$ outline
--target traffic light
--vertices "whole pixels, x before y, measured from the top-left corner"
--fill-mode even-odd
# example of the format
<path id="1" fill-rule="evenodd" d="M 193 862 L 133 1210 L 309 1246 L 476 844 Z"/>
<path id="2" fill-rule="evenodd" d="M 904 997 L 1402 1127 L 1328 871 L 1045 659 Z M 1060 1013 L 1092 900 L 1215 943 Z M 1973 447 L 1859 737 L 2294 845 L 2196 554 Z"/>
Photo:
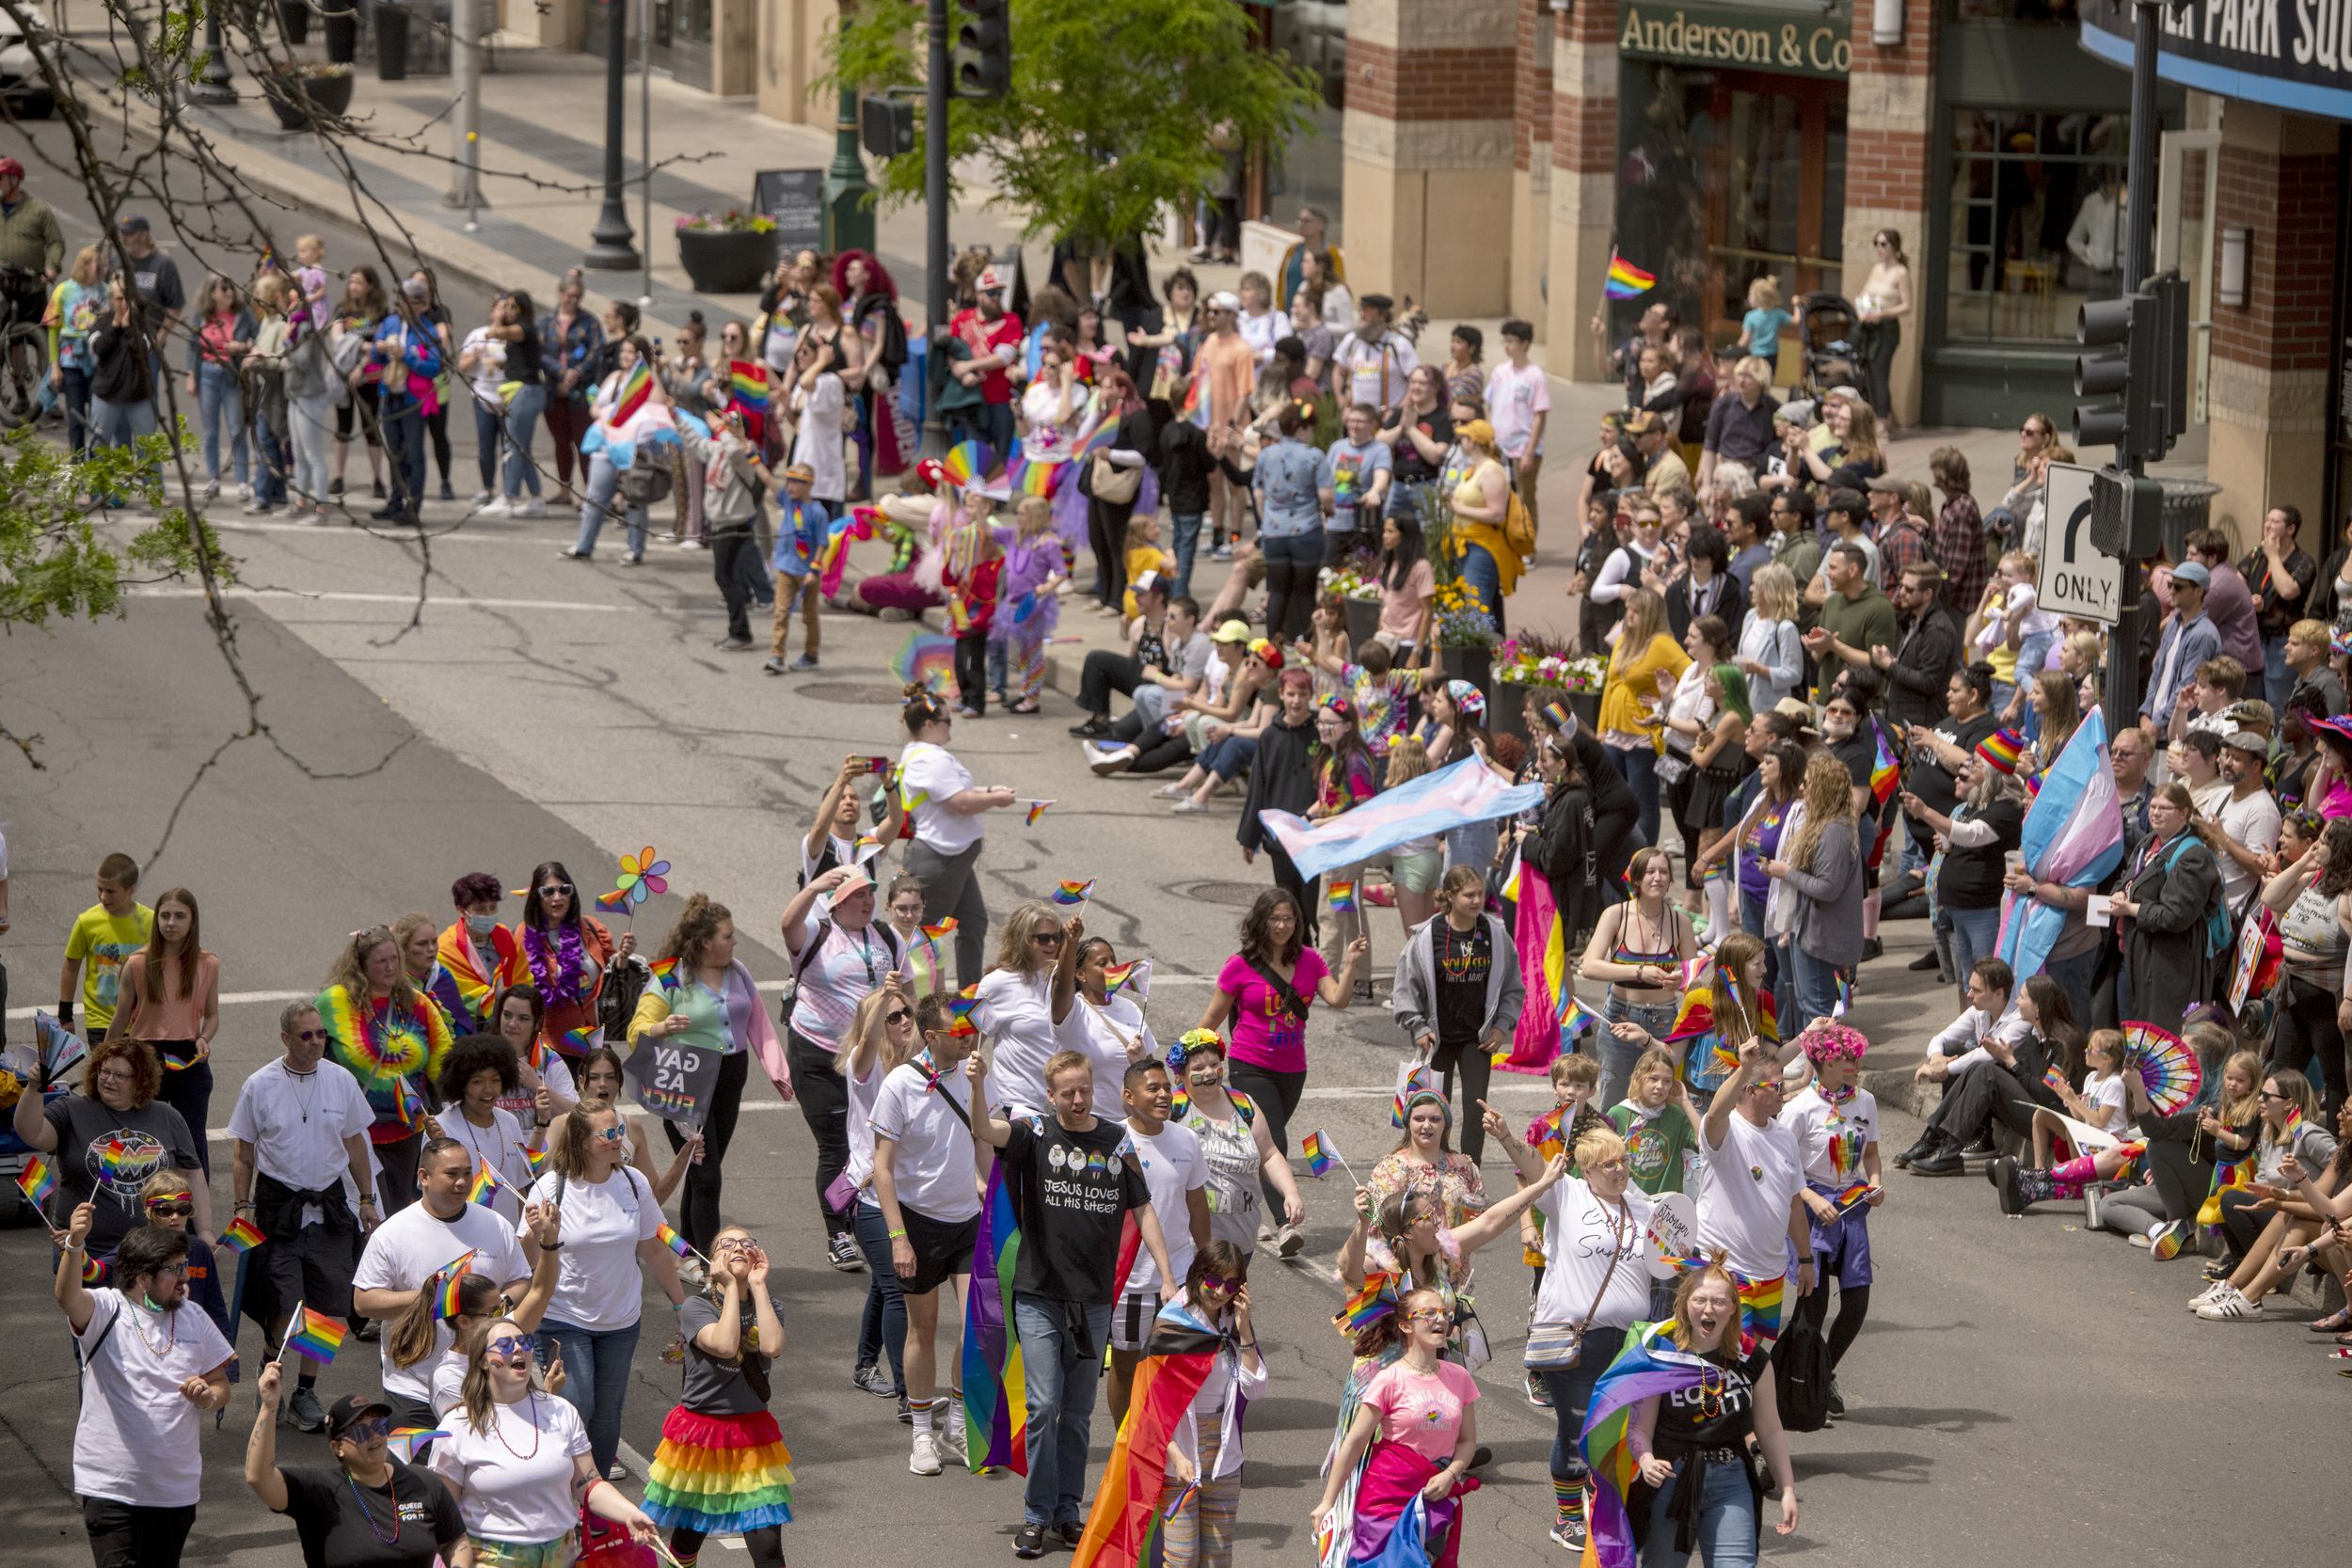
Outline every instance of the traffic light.
<path id="1" fill-rule="evenodd" d="M 2158 482 L 2108 467 L 2093 473 L 2089 535 L 2092 546 L 2101 553 L 2112 557 L 2143 558 L 2158 554 L 2162 546 L 2163 489 Z"/>
<path id="2" fill-rule="evenodd" d="M 952 95 L 965 99 L 1001 99 L 1009 92 L 1010 78 L 1009 0 L 954 0 L 956 14 L 953 46 Z"/>
<path id="3" fill-rule="evenodd" d="M 868 95 L 860 100 L 860 140 L 865 150 L 879 159 L 911 153 L 914 145 L 914 116 L 912 102 L 898 97 Z"/>
<path id="4" fill-rule="evenodd" d="M 2187 286 L 2176 272 L 2168 272 L 2128 297 L 2086 303 L 2079 309 L 2077 335 L 2076 395 L 2098 401 L 2076 405 L 2074 429 L 2076 447 L 2113 446 L 2120 461 L 2162 459 L 2185 428 L 2188 349 Z"/>

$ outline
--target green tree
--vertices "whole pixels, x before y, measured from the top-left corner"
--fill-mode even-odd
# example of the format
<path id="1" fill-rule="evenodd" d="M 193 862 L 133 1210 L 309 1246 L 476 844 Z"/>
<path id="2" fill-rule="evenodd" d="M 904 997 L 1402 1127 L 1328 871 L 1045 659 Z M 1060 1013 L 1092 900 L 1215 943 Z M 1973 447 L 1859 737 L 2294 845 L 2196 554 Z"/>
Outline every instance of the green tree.
<path id="1" fill-rule="evenodd" d="M 947 146 L 954 160 L 982 154 L 993 164 L 1002 200 L 1026 214 L 1025 235 L 1115 243 L 1155 228 L 1159 209 L 1189 200 L 1218 179 L 1226 156 L 1214 143 L 1270 145 L 1298 130 L 1320 96 L 1312 75 L 1284 56 L 1252 50 L 1246 8 L 1230 0 L 1011 0 L 1011 89 L 1001 101 L 951 101 Z M 923 0 L 867 0 L 854 8 L 833 46 L 834 70 L 819 87 L 836 91 L 845 81 L 871 91 L 922 81 Z M 919 137 L 914 153 L 887 160 L 879 196 L 889 206 L 918 199 L 923 194 L 925 146 Z"/>
<path id="2" fill-rule="evenodd" d="M 161 434 L 143 436 L 133 449 L 95 449 L 78 465 L 59 447 L 25 428 L 0 435 L 0 629 L 45 624 L 52 615 L 93 618 L 122 613 L 125 591 L 140 582 L 205 574 L 227 578 L 233 567 L 209 526 L 184 510 L 164 508 L 164 477 L 173 458 L 170 439 Z M 140 497 L 157 516 L 127 536 L 98 522 L 97 510 L 79 499 L 83 493 Z"/>

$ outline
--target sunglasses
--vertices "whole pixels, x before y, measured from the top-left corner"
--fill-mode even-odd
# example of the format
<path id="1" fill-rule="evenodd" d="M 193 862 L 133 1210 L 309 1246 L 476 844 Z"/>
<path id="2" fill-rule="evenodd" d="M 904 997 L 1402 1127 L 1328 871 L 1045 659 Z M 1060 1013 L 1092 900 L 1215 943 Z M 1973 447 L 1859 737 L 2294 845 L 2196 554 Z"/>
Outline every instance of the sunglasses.
<path id="1" fill-rule="evenodd" d="M 1229 1294 L 1237 1292 L 1246 1281 L 1205 1273 L 1200 1281 L 1203 1290 L 1211 1290 Z"/>
<path id="2" fill-rule="evenodd" d="M 2284 1101 L 2291 1098 L 2280 1092 L 2267 1089 L 2259 1090 L 2258 1098 L 2267 1101 L 2275 1100 Z"/>
<path id="3" fill-rule="evenodd" d="M 503 1336 L 488 1341 L 485 1349 L 488 1354 L 515 1359 L 527 1359 L 536 1353 L 536 1335 L 525 1334 L 517 1336 Z"/>
<path id="4" fill-rule="evenodd" d="M 904 1009 L 898 1009 L 884 1014 L 884 1021 L 887 1024 L 895 1026 L 906 1023 L 910 1020 L 912 1015 Z"/>
<path id="5" fill-rule="evenodd" d="M 363 1445 L 375 1440 L 389 1437 L 392 1425 L 388 1418 L 368 1418 L 351 1423 L 335 1434 L 336 1440 Z"/>
<path id="6" fill-rule="evenodd" d="M 1443 1326 L 1452 1323 L 1451 1313 L 1438 1309 L 1425 1309 L 1406 1314 L 1406 1321 Z"/>
<path id="7" fill-rule="evenodd" d="M 306 1042 L 324 1041 L 330 1037 L 328 1032 L 323 1029 L 296 1031 L 293 1037 Z"/>
<path id="8" fill-rule="evenodd" d="M 543 885 L 537 891 L 542 897 L 561 895 L 569 896 L 574 893 L 573 885 L 567 882 Z"/>
<path id="9" fill-rule="evenodd" d="M 195 1211 L 192 1202 L 185 1200 L 151 1200 L 146 1205 L 146 1211 L 151 1216 L 167 1217 L 191 1217 Z"/>
<path id="10" fill-rule="evenodd" d="M 595 1131 L 595 1136 L 609 1142 L 619 1142 L 624 1136 L 624 1129 L 616 1124 L 612 1127 Z"/>
<path id="11" fill-rule="evenodd" d="M 1039 945 L 1057 945 L 1064 940 L 1060 932 L 1041 932 L 1033 935 L 1032 942 Z"/>

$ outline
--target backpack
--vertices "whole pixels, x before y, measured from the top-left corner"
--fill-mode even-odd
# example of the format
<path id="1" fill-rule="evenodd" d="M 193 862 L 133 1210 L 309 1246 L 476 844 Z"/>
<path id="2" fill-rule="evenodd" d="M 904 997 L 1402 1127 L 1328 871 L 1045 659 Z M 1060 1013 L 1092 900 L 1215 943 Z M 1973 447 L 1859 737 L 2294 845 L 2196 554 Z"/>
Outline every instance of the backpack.
<path id="1" fill-rule="evenodd" d="M 1771 1354 L 1780 1422 L 1787 1431 L 1807 1433 L 1820 1430 L 1828 1423 L 1832 1370 L 1823 1339 L 1812 1324 L 1800 1317 L 1786 1324 Z"/>
<path id="2" fill-rule="evenodd" d="M 616 958 L 607 965 L 597 1002 L 598 1022 L 606 1039 L 625 1040 L 632 1016 L 650 980 L 650 966 L 644 958 L 633 955 L 625 959 Z"/>
<path id="3" fill-rule="evenodd" d="M 834 923 L 828 918 L 818 922 L 807 945 L 794 962 L 791 983 L 780 999 L 778 1022 L 788 1026 L 790 1016 L 796 1006 L 798 986 L 806 968 L 813 963 L 834 928 Z M 904 964 L 904 951 L 896 931 L 884 921 L 874 921 L 866 927 L 881 934 L 888 958 L 887 968 L 892 971 L 899 970 Z"/>
<path id="4" fill-rule="evenodd" d="M 2205 914 L 2205 957 L 2215 958 L 2231 952 L 2234 944 L 2235 933 L 2226 899 L 2217 893 Z M 2164 869 L 2169 877 L 2181 856 L 2191 844 L 2201 842 L 2185 833 L 2167 857 Z"/>

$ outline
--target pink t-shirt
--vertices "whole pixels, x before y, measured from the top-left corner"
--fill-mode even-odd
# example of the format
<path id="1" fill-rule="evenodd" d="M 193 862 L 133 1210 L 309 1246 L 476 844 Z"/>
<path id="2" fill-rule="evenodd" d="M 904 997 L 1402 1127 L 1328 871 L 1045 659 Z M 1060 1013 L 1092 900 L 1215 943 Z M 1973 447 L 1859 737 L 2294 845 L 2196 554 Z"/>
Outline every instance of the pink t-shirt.
<path id="1" fill-rule="evenodd" d="M 1433 1464 L 1442 1465 L 1451 1460 L 1459 1437 L 1464 1411 L 1481 1396 L 1469 1370 L 1450 1361 L 1438 1362 L 1433 1374 L 1421 1375 L 1398 1360 L 1377 1373 L 1364 1390 L 1362 1404 L 1379 1412 L 1381 1435 L 1389 1441 L 1406 1444 Z"/>
<path id="2" fill-rule="evenodd" d="M 1305 1010 L 1295 1016 L 1238 952 L 1228 959 L 1217 976 L 1218 989 L 1236 1000 L 1229 1034 L 1232 1058 L 1273 1071 L 1302 1072 L 1307 1069 L 1304 1049 Z M 1324 977 L 1328 974 L 1327 966 L 1313 947 L 1302 947 L 1291 982 L 1302 1000 L 1311 1005 Z"/>

